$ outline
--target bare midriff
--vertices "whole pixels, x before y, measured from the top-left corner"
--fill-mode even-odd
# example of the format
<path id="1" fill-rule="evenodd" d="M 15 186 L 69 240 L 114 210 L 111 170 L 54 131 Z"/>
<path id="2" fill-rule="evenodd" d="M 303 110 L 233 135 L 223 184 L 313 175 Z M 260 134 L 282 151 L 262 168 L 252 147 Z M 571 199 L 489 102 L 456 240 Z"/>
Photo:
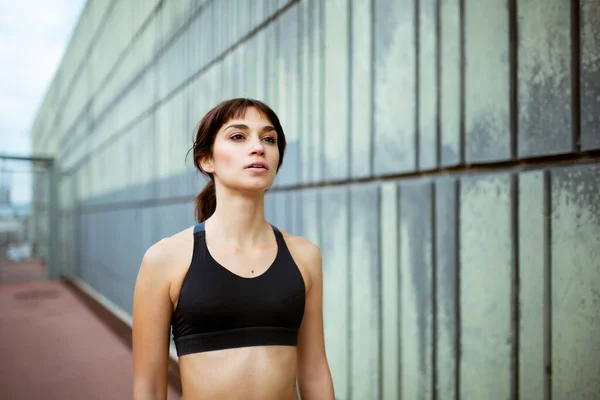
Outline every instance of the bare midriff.
<path id="1" fill-rule="evenodd" d="M 296 347 L 288 346 L 256 346 L 188 354 L 180 357 L 179 362 L 183 400 L 296 400 Z"/>

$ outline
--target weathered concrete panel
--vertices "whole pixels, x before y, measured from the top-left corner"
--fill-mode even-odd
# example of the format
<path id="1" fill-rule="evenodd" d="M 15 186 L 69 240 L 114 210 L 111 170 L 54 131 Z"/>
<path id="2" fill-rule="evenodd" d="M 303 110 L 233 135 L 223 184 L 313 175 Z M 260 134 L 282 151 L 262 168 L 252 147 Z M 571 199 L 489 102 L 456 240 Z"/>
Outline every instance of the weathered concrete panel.
<path id="1" fill-rule="evenodd" d="M 386 183 L 381 186 L 380 203 L 381 211 L 379 221 L 380 225 L 381 253 L 381 311 L 382 319 L 381 323 L 382 337 L 382 399 L 399 399 L 401 383 L 399 381 L 400 373 L 400 319 L 399 307 L 400 303 L 400 272 L 398 267 L 399 241 L 398 216 L 399 212 L 398 195 L 398 183 Z"/>
<path id="2" fill-rule="evenodd" d="M 571 78 L 570 3 L 562 0 L 535 0 L 517 2 L 519 42 L 518 47 L 518 97 L 519 117 L 518 152 L 520 157 L 568 152 L 572 149 L 571 86 Z"/>
<path id="3" fill-rule="evenodd" d="M 256 41 L 250 40 L 240 44 L 233 54 L 234 62 L 233 87 L 239 92 L 239 96 L 244 97 L 249 97 L 254 98 L 254 94 L 256 83 L 254 78 L 256 75 L 257 63 L 255 58 L 256 54 L 252 51 Z M 244 68 L 239 68 L 238 65 L 244 65 Z"/>
<path id="4" fill-rule="evenodd" d="M 583 399 L 596 399 L 600 391 L 600 381 L 597 376 L 600 369 L 600 287 L 600 168 L 596 165 L 584 165 L 552 171 L 551 185 L 552 189 L 552 239 L 551 244 L 552 278 L 552 400 Z"/>
<path id="5" fill-rule="evenodd" d="M 309 17 L 312 21 L 311 36 L 311 78 L 311 116 L 310 120 L 311 144 L 311 152 L 313 156 L 312 167 L 312 173 L 310 177 L 311 182 L 322 180 L 324 173 L 323 168 L 324 164 L 323 145 L 323 139 L 325 134 L 324 89 L 325 82 L 323 62 L 325 48 L 324 43 L 324 2 L 317 0 L 306 0 L 311 2 L 311 13 Z"/>
<path id="6" fill-rule="evenodd" d="M 321 242 L 320 221 L 320 192 L 316 190 L 304 190 L 299 193 L 301 204 L 301 211 L 303 220 L 301 224 L 302 230 L 301 235 L 319 247 Z M 321 251 L 324 252 L 323 248 Z"/>
<path id="7" fill-rule="evenodd" d="M 465 156 L 467 162 L 486 162 L 510 158 L 509 93 L 509 63 L 508 2 L 504 0 L 464 0 L 465 46 Z"/>
<path id="8" fill-rule="evenodd" d="M 432 313 L 432 226 L 431 183 L 404 183 L 400 188 L 400 239 L 401 309 L 401 380 L 402 399 L 432 399 L 432 350 L 433 346 Z"/>
<path id="9" fill-rule="evenodd" d="M 349 151 L 350 147 L 349 132 L 349 105 L 348 98 L 349 70 L 348 66 L 349 56 L 349 0 L 331 0 L 324 3 L 325 19 L 325 31 L 324 40 L 325 51 L 324 55 L 325 71 L 324 89 L 325 93 L 325 133 L 321 142 L 324 147 L 325 164 L 324 177 L 328 180 L 346 179 L 349 175 Z"/>
<path id="10" fill-rule="evenodd" d="M 414 21 L 415 13 L 414 1 L 404 0 L 374 0 L 375 23 L 374 30 L 374 58 L 378 61 L 375 65 L 374 93 L 374 174 L 386 174 L 416 170 L 416 139 L 415 96 L 416 66 L 415 33 Z"/>
<path id="11" fill-rule="evenodd" d="M 458 186 L 456 181 L 454 179 L 440 181 L 435 184 L 435 224 L 436 284 L 437 294 L 436 299 L 437 321 L 437 362 L 435 366 L 437 375 L 437 399 L 442 400 L 455 400 L 457 395 L 455 390 L 456 384 L 457 348 L 456 348 L 458 317 L 458 311 L 456 307 L 458 265 L 457 264 L 457 256 L 458 242 L 457 231 L 458 218 L 457 214 Z"/>
<path id="12" fill-rule="evenodd" d="M 294 191 L 292 192 L 287 192 L 287 218 L 289 226 L 287 227 L 288 231 L 294 235 L 301 235 L 303 230 L 302 228 L 303 222 L 303 218 L 301 198 L 301 191 Z"/>
<path id="13" fill-rule="evenodd" d="M 352 13 L 351 30 L 351 41 L 352 45 L 351 54 L 352 75 L 350 81 L 352 96 L 350 130 L 351 128 L 351 177 L 365 177 L 371 174 L 373 140 L 372 135 L 372 65 L 373 61 L 372 50 L 372 0 L 351 0 Z"/>
<path id="14" fill-rule="evenodd" d="M 466 178 L 461 181 L 460 216 L 460 295 L 461 329 L 460 396 L 466 399 L 511 399 L 511 368 L 512 316 L 511 291 L 513 258 L 512 253 L 511 226 L 510 175 L 501 175 Z"/>
<path id="15" fill-rule="evenodd" d="M 581 31 L 580 35 L 581 57 L 580 73 L 581 83 L 581 150 L 600 149 L 600 21 L 600 3 L 596 0 L 580 0 L 580 17 Z"/>
<path id="16" fill-rule="evenodd" d="M 268 80 L 267 69 L 264 64 L 266 63 L 264 62 L 257 62 L 255 74 L 251 77 L 256 80 L 255 87 L 255 95 L 257 99 L 262 99 L 266 102 L 266 81 Z M 256 35 L 253 40 L 255 43 L 255 54 L 256 60 L 261 60 L 265 60 L 267 56 L 266 51 L 266 37 L 263 31 L 258 31 Z"/>
<path id="17" fill-rule="evenodd" d="M 298 6 L 293 6 L 281 15 L 277 22 L 280 34 L 279 39 L 278 68 L 279 76 L 277 112 L 286 134 L 287 147 L 284 162 L 279 172 L 278 183 L 284 185 L 289 185 L 298 183 L 300 179 L 300 165 L 298 121 L 299 101 L 299 60 L 298 56 L 299 48 L 298 38 L 299 32 L 299 21 Z"/>
<path id="18" fill-rule="evenodd" d="M 379 400 L 380 353 L 379 349 L 380 321 L 380 276 L 379 253 L 379 226 L 376 221 L 379 217 L 379 188 L 375 185 L 353 187 L 350 193 L 351 212 L 350 243 L 351 292 L 352 296 L 350 304 L 351 310 L 351 326 L 352 398 L 368 400 Z"/>
<path id="19" fill-rule="evenodd" d="M 267 193 L 265 197 L 265 219 L 271 224 L 276 226 L 277 222 L 275 213 L 276 209 L 275 198 L 276 193 Z"/>
<path id="20" fill-rule="evenodd" d="M 300 183 L 306 183 L 310 182 L 312 171 L 313 157 L 311 149 L 313 118 L 311 112 L 312 106 L 311 102 L 313 95 L 313 74 L 311 62 L 312 53 L 313 49 L 311 41 L 313 26 L 314 25 L 312 16 L 313 10 L 309 1 L 304 1 L 299 3 L 299 28 L 300 76 L 299 95 L 300 99 L 299 114 L 299 125 L 300 163 Z"/>
<path id="21" fill-rule="evenodd" d="M 286 208 L 286 192 L 275 192 L 271 194 L 273 197 L 274 219 L 274 225 L 283 227 L 282 229 L 286 230 L 287 209 Z"/>
<path id="22" fill-rule="evenodd" d="M 278 112 L 280 111 L 276 109 L 277 100 L 278 86 L 280 81 L 279 72 L 277 65 L 277 60 L 279 56 L 278 37 L 279 39 L 279 28 L 278 24 L 269 24 L 264 28 L 265 50 L 265 59 L 264 63 L 265 71 L 265 86 L 264 101 Z"/>
<path id="23" fill-rule="evenodd" d="M 447 166 L 458 164 L 460 157 L 460 59 L 460 0 L 440 0 L 440 52 L 439 57 L 441 57 L 440 64 L 440 132 L 440 165 Z"/>
<path id="24" fill-rule="evenodd" d="M 418 122 L 419 126 L 418 167 L 421 170 L 434 169 L 437 165 L 437 148 L 438 144 L 437 135 L 437 88 L 438 84 L 436 69 L 437 56 L 436 39 L 438 0 L 421 0 L 418 7 L 419 13 L 419 36 L 418 40 L 419 46 L 419 66 L 418 81 L 419 93 Z"/>
<path id="25" fill-rule="evenodd" d="M 519 382 L 520 398 L 535 400 L 544 400 L 545 396 L 545 341 L 546 337 L 545 306 L 546 277 L 545 268 L 548 243 L 546 234 L 544 198 L 545 188 L 543 170 L 519 174 L 519 266 L 519 330 Z"/>
<path id="26" fill-rule="evenodd" d="M 350 329 L 349 314 L 349 276 L 348 271 L 349 259 L 348 254 L 349 240 L 349 225 L 348 194 L 346 188 L 334 188 L 321 191 L 320 213 L 321 217 L 321 247 L 323 262 L 323 302 L 325 345 L 334 385 L 337 397 L 344 399 L 349 398 L 350 383 L 349 378 L 351 358 L 348 334 Z M 329 234 L 335 231 L 335 235 Z"/>

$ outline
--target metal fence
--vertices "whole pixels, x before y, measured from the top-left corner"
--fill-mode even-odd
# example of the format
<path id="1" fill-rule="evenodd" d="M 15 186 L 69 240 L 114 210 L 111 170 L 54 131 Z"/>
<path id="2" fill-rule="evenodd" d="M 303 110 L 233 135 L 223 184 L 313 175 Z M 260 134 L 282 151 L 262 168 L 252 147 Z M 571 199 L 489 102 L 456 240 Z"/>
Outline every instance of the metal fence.
<path id="1" fill-rule="evenodd" d="M 57 256 L 59 247 L 57 241 L 59 229 L 57 221 L 57 206 L 55 166 L 51 158 L 0 155 L 0 282 L 10 282 L 34 279 L 57 279 L 60 273 Z"/>

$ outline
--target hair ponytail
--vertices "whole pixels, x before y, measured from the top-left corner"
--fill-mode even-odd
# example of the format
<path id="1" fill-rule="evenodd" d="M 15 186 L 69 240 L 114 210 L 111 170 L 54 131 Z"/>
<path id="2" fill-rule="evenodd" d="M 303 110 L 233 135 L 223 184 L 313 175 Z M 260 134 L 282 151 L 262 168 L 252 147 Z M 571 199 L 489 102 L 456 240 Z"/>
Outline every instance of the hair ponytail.
<path id="1" fill-rule="evenodd" d="M 216 197 L 215 184 L 213 179 L 210 179 L 202 191 L 196 196 L 195 205 L 195 215 L 198 223 L 202 222 L 209 218 L 215 211 L 216 207 Z"/>

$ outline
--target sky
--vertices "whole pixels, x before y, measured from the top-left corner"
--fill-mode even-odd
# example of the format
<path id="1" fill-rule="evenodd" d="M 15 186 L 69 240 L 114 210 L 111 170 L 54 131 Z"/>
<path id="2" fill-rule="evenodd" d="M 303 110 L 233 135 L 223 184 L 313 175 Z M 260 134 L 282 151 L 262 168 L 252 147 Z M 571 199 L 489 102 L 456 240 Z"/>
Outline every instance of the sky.
<path id="1" fill-rule="evenodd" d="M 0 153 L 14 155 L 30 155 L 30 143 L 29 132 L 38 109 L 64 54 L 73 31 L 87 0 L 0 0 Z M 12 194 L 13 202 L 27 201 L 29 189 L 29 173 L 6 173 L 5 169 L 22 171 L 28 169 L 21 163 L 8 163 L 0 160 L 0 184 L 8 179 L 12 184 Z"/>

